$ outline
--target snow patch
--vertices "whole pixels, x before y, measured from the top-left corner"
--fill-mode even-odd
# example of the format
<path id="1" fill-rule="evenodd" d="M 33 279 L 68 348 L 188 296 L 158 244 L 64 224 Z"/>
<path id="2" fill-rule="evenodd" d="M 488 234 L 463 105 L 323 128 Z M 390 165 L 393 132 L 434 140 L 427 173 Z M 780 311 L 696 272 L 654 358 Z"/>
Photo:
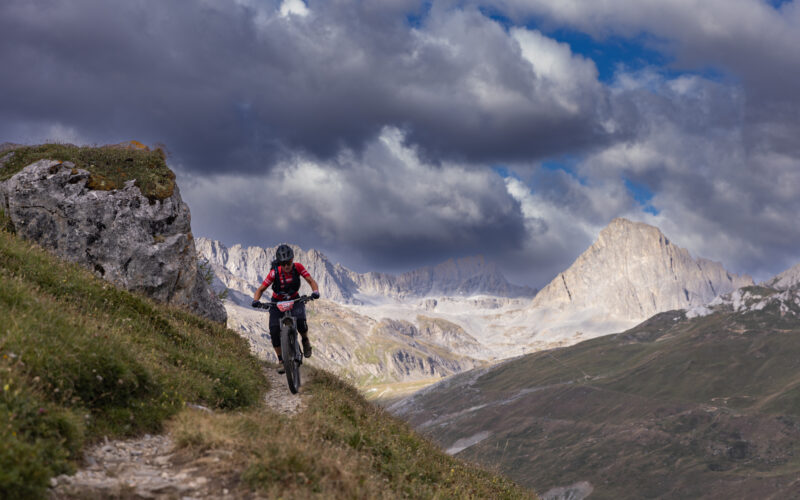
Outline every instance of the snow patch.
<path id="1" fill-rule="evenodd" d="M 451 447 L 446 450 L 446 454 L 453 455 L 482 441 L 489 437 L 490 433 L 487 431 L 482 431 L 472 436 L 465 438 L 460 439 L 455 442 Z"/>
<path id="2" fill-rule="evenodd" d="M 691 309 L 687 310 L 686 314 L 686 318 L 689 319 L 707 316 L 714 312 L 706 306 L 699 306 Z"/>

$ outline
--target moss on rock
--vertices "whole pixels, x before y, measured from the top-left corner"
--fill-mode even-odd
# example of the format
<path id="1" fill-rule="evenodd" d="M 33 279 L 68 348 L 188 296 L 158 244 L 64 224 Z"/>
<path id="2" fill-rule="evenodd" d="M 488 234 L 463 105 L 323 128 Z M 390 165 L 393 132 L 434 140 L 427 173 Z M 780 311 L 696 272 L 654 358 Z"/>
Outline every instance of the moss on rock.
<path id="1" fill-rule="evenodd" d="M 152 150 L 136 141 L 120 144 L 97 147 L 79 146 L 68 144 L 49 144 L 17 147 L 3 157 L 4 162 L 0 170 L 0 181 L 7 180 L 28 165 L 43 159 L 48 159 L 73 163 L 76 168 L 87 170 L 90 174 L 87 187 L 94 190 L 113 190 L 123 188 L 126 182 L 133 180 L 144 196 L 151 200 L 163 200 L 173 195 L 175 187 L 175 174 L 166 166 L 165 153 L 160 147 Z"/>

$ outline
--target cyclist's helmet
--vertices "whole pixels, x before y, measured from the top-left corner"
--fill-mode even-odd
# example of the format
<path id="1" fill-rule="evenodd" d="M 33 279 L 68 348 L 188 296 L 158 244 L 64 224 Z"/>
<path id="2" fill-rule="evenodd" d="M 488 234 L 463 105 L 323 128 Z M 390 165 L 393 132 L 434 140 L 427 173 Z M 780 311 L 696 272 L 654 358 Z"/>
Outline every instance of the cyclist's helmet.
<path id="1" fill-rule="evenodd" d="M 280 263 L 288 262 L 292 261 L 294 257 L 294 253 L 290 246 L 286 244 L 282 244 L 277 247 L 276 253 L 276 261 Z"/>

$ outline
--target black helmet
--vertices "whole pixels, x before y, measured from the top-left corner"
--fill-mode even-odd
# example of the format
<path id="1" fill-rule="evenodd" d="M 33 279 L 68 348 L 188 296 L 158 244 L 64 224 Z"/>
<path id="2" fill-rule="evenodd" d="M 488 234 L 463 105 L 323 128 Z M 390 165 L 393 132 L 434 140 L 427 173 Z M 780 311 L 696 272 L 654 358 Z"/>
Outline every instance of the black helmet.
<path id="1" fill-rule="evenodd" d="M 286 244 L 282 244 L 277 247 L 276 253 L 276 261 L 280 263 L 287 262 L 291 262 L 294 258 L 294 253 L 292 249 Z"/>

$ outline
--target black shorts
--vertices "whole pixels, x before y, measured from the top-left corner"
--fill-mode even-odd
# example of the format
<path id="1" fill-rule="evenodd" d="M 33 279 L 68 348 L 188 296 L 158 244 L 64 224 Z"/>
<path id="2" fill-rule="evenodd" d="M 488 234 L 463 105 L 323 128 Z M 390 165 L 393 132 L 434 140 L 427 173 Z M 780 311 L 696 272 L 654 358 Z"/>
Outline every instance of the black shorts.
<path id="1" fill-rule="evenodd" d="M 280 347 L 280 325 L 279 321 L 283 314 L 278 309 L 274 303 L 271 303 L 269 310 L 269 331 L 273 347 Z M 291 315 L 297 319 L 297 327 L 299 332 L 305 334 L 308 330 L 307 326 L 305 304 L 303 303 L 295 303 L 294 307 L 292 308 Z"/>

